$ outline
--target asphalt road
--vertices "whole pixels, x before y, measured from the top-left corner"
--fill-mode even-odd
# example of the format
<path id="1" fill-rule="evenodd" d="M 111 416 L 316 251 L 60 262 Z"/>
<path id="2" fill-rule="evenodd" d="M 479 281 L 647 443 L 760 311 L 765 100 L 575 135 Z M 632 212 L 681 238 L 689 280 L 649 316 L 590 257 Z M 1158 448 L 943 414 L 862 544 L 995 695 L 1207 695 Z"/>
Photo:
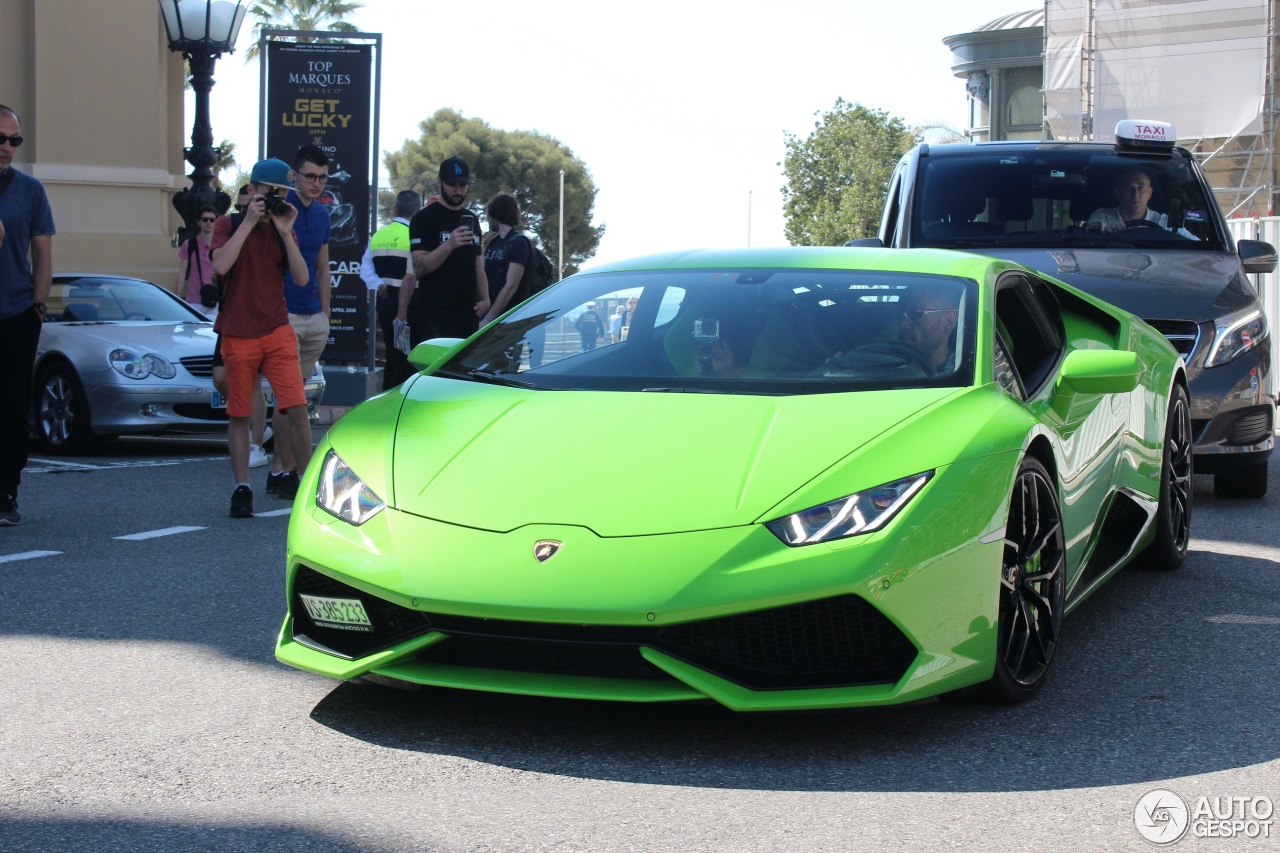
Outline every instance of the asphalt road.
<path id="1" fill-rule="evenodd" d="M 1152 789 L 1170 789 L 1195 808 L 1200 798 L 1280 797 L 1280 512 L 1280 465 L 1274 466 L 1269 496 L 1261 502 L 1218 501 L 1205 480 L 1197 484 L 1192 552 L 1183 568 L 1170 574 L 1125 570 L 1071 616 L 1051 681 L 1035 700 L 1014 708 L 951 700 L 891 710 L 750 716 L 707 705 L 632 706 L 431 690 L 414 693 L 334 682 L 279 666 L 271 653 L 284 611 L 283 576 L 288 503 L 258 493 L 255 519 L 227 519 L 231 479 L 223 440 L 121 440 L 98 456 L 75 460 L 33 457 L 20 496 L 23 524 L 0 530 L 0 851 L 557 851 L 1152 850 L 1134 829 L 1134 805 Z M 1178 851 L 1280 849 L 1280 814 L 1265 824 L 1272 838 L 1182 838 Z"/>

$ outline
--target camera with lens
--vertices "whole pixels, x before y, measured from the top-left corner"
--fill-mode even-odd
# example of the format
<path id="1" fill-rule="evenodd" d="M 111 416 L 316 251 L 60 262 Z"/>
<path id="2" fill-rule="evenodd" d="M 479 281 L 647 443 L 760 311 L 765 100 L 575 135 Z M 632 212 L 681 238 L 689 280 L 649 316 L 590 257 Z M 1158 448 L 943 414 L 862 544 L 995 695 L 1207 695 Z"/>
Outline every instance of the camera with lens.
<path id="1" fill-rule="evenodd" d="M 272 216 L 281 217 L 288 215 L 292 206 L 279 195 L 278 191 L 273 189 L 264 196 L 264 200 L 267 213 Z"/>

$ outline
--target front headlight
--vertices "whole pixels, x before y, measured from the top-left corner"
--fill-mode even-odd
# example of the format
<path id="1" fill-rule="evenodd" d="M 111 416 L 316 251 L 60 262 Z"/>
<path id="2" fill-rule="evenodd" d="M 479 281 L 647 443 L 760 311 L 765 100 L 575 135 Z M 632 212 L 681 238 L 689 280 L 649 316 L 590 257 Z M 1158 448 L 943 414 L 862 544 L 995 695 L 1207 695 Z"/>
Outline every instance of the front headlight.
<path id="1" fill-rule="evenodd" d="M 1265 316 L 1259 307 L 1250 307 L 1218 319 L 1215 324 L 1215 332 L 1211 348 L 1205 362 L 1206 367 L 1219 366 L 1228 363 L 1256 346 L 1266 338 L 1269 332 Z"/>
<path id="2" fill-rule="evenodd" d="M 787 546 L 807 545 L 875 531 L 887 524 L 920 490 L 933 475 L 933 470 L 868 489 L 832 502 L 768 522 L 764 525 Z"/>
<path id="3" fill-rule="evenodd" d="M 355 474 L 331 448 L 325 456 L 317 487 L 316 502 L 318 506 L 338 518 L 358 527 L 382 510 L 386 506 Z"/>
<path id="4" fill-rule="evenodd" d="M 176 370 L 171 362 L 159 355 L 155 354 L 140 355 L 129 350 L 117 349 L 109 353 L 109 362 L 116 371 L 128 378 L 138 380 L 144 379 L 152 375 L 162 379 L 170 379 L 176 377 Z"/>

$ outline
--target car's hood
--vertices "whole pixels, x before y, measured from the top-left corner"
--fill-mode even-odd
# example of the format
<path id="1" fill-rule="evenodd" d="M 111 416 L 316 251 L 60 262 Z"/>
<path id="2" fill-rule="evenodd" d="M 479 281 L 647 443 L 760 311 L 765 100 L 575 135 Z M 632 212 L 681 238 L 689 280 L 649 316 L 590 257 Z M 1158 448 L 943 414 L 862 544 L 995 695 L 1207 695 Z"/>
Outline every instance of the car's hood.
<path id="1" fill-rule="evenodd" d="M 1014 261 L 1044 272 L 1145 319 L 1186 319 L 1205 322 L 1246 307 L 1257 300 L 1256 293 L 1243 274 L 1239 258 L 1231 253 L 1199 251 L 1120 249 L 1040 249 L 1003 248 L 981 249 L 982 253 Z"/>
<path id="2" fill-rule="evenodd" d="M 93 321 L 49 324 L 44 327 L 43 336 L 61 341 L 60 350 L 75 345 L 85 346 L 92 342 L 100 343 L 104 350 L 118 347 L 135 349 L 144 353 L 155 353 L 172 360 L 190 356 L 212 356 L 216 336 L 210 323 L 190 322 L 171 323 L 136 321 L 102 322 Z"/>
<path id="3" fill-rule="evenodd" d="M 811 479 L 882 432 L 957 390 L 941 389 L 771 397 L 681 393 L 529 391 L 422 376 L 407 391 L 395 436 L 393 466 L 394 505 L 400 510 L 449 523 L 502 532 L 537 523 L 581 525 L 602 536 L 627 536 L 710 529 L 750 523 Z"/>

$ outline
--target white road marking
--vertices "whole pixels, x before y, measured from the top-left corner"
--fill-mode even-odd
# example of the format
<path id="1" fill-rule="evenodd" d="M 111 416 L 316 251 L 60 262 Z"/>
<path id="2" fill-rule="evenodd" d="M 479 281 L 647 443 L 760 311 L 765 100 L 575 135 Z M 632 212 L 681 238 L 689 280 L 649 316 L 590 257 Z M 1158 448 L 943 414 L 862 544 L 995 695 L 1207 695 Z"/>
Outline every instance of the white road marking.
<path id="1" fill-rule="evenodd" d="M 198 526 L 176 526 L 157 530 L 113 537 L 114 539 L 135 541 L 155 538 L 208 529 L 206 527 Z"/>
<path id="2" fill-rule="evenodd" d="M 152 467 L 160 467 L 199 462 L 226 462 L 226 456 L 204 456 L 198 457 L 146 460 L 133 460 L 100 464 L 81 462 L 70 462 L 33 457 L 29 458 L 29 466 L 23 473 L 44 473 L 70 471 L 89 471 Z M 30 463 L 51 466 L 47 468 L 31 467 Z"/>
<path id="3" fill-rule="evenodd" d="M 286 508 L 267 512 L 256 512 L 255 517 L 272 517 L 288 515 L 292 512 L 291 506 Z"/>
<path id="4" fill-rule="evenodd" d="M 0 563 L 5 563 L 56 555 L 63 553 L 59 551 L 31 551 L 14 554 L 6 555 L 0 555 Z"/>

